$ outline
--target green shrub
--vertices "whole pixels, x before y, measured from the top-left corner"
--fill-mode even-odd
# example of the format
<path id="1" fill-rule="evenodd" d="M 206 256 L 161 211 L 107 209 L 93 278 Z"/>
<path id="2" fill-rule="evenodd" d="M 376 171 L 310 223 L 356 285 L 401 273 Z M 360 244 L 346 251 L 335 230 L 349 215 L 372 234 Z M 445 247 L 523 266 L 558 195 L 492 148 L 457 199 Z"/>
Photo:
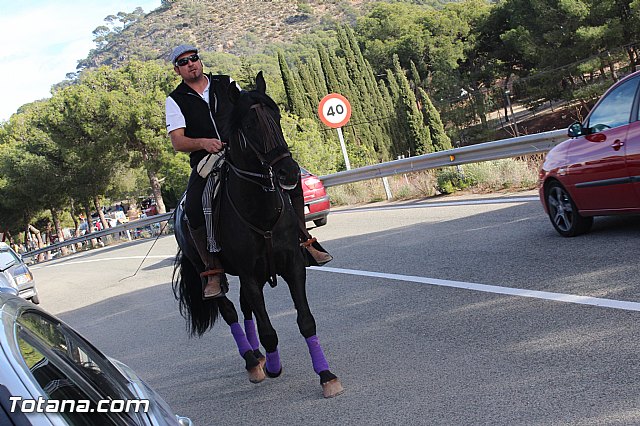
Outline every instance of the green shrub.
<path id="1" fill-rule="evenodd" d="M 535 186 L 537 179 L 537 170 L 531 167 L 526 161 L 509 158 L 498 160 L 467 164 L 463 166 L 464 174 L 473 182 L 475 187 L 480 190 L 497 190 L 509 188 L 529 188 Z"/>
<path id="2" fill-rule="evenodd" d="M 443 194 L 450 194 L 468 187 L 474 183 L 473 179 L 465 175 L 462 169 L 452 167 L 438 170 L 436 174 L 437 182 L 436 189 Z"/>

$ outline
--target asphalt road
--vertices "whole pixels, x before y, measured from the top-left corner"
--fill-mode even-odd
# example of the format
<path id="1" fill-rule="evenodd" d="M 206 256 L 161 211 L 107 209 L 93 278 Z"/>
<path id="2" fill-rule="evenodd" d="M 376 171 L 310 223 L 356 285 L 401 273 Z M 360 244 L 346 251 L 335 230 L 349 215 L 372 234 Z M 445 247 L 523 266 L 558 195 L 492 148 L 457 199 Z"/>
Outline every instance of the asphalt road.
<path id="1" fill-rule="evenodd" d="M 308 270 L 307 285 L 309 300 L 318 325 L 318 334 L 333 372 L 340 377 L 346 392 L 337 398 L 324 400 L 303 339 L 298 333 L 293 306 L 285 284 L 264 291 L 271 318 L 279 336 L 284 375 L 255 385 L 249 382 L 227 325 L 222 322 L 201 339 L 189 339 L 171 292 L 172 257 L 177 249 L 172 236 L 160 238 L 135 277 L 121 280 L 133 274 L 152 243 L 135 242 L 39 265 L 34 270 L 43 307 L 67 321 L 106 353 L 130 365 L 166 399 L 177 413 L 191 417 L 197 425 L 273 424 L 278 425 L 446 425 L 453 424 L 520 425 L 621 425 L 640 424 L 640 332 L 638 328 L 640 306 L 638 252 L 640 217 L 597 218 L 591 234 L 566 240 L 554 232 L 538 201 L 529 201 L 534 192 L 478 197 L 451 197 L 423 202 L 387 203 L 331 213 L 328 225 L 311 231 L 336 258 L 327 267 Z M 230 298 L 237 302 L 238 282 L 233 278 Z"/>

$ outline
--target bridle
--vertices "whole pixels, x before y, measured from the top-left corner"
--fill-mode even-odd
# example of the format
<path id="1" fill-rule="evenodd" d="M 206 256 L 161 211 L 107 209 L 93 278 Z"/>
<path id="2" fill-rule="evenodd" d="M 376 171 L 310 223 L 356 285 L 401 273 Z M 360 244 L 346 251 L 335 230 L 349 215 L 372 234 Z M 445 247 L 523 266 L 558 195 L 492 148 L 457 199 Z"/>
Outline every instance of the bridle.
<path id="1" fill-rule="evenodd" d="M 245 225 L 265 239 L 269 269 L 269 276 L 268 281 L 271 287 L 275 287 L 277 283 L 277 277 L 273 252 L 273 230 L 284 216 L 285 208 L 285 202 L 280 185 L 276 185 L 272 168 L 280 161 L 291 156 L 281 130 L 271 115 L 266 112 L 264 104 L 253 104 L 249 109 L 255 111 L 258 118 L 259 128 L 263 137 L 264 151 L 260 150 L 255 142 L 246 137 L 243 131 L 239 128 L 236 136 L 240 145 L 251 149 L 267 173 L 258 173 L 238 168 L 230 161 L 229 148 L 225 145 L 226 166 L 239 178 L 259 186 L 266 192 L 276 192 L 278 196 L 278 217 L 269 230 L 264 230 L 254 225 L 244 218 L 234 203 L 230 194 L 228 182 L 225 186 L 226 196 L 234 212 Z M 287 148 L 272 159 L 268 159 L 268 154 L 279 148 Z M 264 185 L 264 181 L 269 182 Z"/>
<path id="2" fill-rule="evenodd" d="M 260 103 L 251 106 L 249 110 L 255 110 L 258 118 L 260 130 L 265 137 L 263 138 L 264 146 L 264 151 L 259 150 L 255 143 L 249 140 L 245 135 L 242 129 L 238 129 L 237 136 L 241 146 L 248 147 L 252 150 L 260 162 L 268 173 L 257 173 L 241 169 L 235 166 L 229 159 L 228 147 L 225 145 L 225 156 L 230 169 L 240 178 L 253 183 L 259 186 L 265 191 L 272 192 L 276 190 L 276 185 L 274 181 L 273 168 L 279 161 L 291 156 L 281 130 L 271 115 L 265 112 L 265 105 Z M 272 159 L 266 158 L 266 155 L 278 148 L 286 148 L 284 151 Z M 269 187 L 252 178 L 255 178 L 268 181 Z"/>

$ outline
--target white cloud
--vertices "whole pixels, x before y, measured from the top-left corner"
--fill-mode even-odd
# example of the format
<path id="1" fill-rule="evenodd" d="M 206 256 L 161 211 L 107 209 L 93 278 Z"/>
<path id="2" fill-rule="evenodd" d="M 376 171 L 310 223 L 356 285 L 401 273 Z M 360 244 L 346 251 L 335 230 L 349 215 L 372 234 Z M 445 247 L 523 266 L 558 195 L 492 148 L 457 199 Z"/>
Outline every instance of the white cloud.
<path id="1" fill-rule="evenodd" d="M 0 53 L 0 94 L 0 121 L 6 120 L 23 104 L 50 96 L 51 86 L 64 80 L 67 73 L 75 71 L 78 60 L 85 58 L 90 50 L 94 47 L 92 31 L 98 26 L 103 24 L 105 16 L 122 11 L 130 12 L 139 6 L 148 12 L 160 6 L 160 0 L 119 0 L 108 2 L 97 0 L 85 0 L 80 7 L 76 1 L 41 0 L 22 3 L 27 5 L 20 10 L 21 4 L 8 10 L 2 5 L 3 12 L 0 16 L 0 39 L 4 41 Z"/>

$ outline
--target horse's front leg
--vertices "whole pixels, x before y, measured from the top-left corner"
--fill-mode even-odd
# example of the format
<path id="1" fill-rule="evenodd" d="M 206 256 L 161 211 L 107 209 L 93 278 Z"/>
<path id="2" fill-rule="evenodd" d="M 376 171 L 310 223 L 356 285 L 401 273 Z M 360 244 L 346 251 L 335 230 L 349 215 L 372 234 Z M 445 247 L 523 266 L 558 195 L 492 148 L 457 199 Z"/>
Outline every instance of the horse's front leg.
<path id="1" fill-rule="evenodd" d="M 266 362 L 265 369 L 268 376 L 273 378 L 277 377 L 281 374 L 282 370 L 278 349 L 278 339 L 277 334 L 271 323 L 267 313 L 264 300 L 263 289 L 264 284 L 259 284 L 252 278 L 240 277 L 241 285 L 241 291 L 244 295 L 245 299 L 249 304 L 256 318 L 258 331 L 260 342 L 265 349 L 266 353 Z"/>
<path id="2" fill-rule="evenodd" d="M 244 328 L 247 339 L 253 351 L 256 358 L 260 363 L 263 368 L 267 359 L 265 357 L 259 350 L 260 345 L 254 320 L 253 319 L 253 312 L 250 305 L 243 292 L 240 292 L 240 305 L 244 318 Z"/>
<path id="3" fill-rule="evenodd" d="M 239 323 L 238 315 L 234 305 L 229 299 L 223 296 L 218 302 L 221 315 L 230 328 L 240 354 L 245 361 L 245 366 L 251 383 L 259 383 L 265 379 L 265 375 L 263 369 L 264 363 L 256 355 L 252 347 L 251 340 L 249 333 L 245 334 L 242 327 Z"/>
<path id="4" fill-rule="evenodd" d="M 308 303 L 306 292 L 306 272 L 303 266 L 295 266 L 291 272 L 284 275 L 283 276 L 288 285 L 297 313 L 297 321 L 300 332 L 304 337 L 308 347 L 314 370 L 319 375 L 324 397 L 329 398 L 342 394 L 344 390 L 338 378 L 329 370 L 329 366 L 316 333 L 316 324 Z"/>

